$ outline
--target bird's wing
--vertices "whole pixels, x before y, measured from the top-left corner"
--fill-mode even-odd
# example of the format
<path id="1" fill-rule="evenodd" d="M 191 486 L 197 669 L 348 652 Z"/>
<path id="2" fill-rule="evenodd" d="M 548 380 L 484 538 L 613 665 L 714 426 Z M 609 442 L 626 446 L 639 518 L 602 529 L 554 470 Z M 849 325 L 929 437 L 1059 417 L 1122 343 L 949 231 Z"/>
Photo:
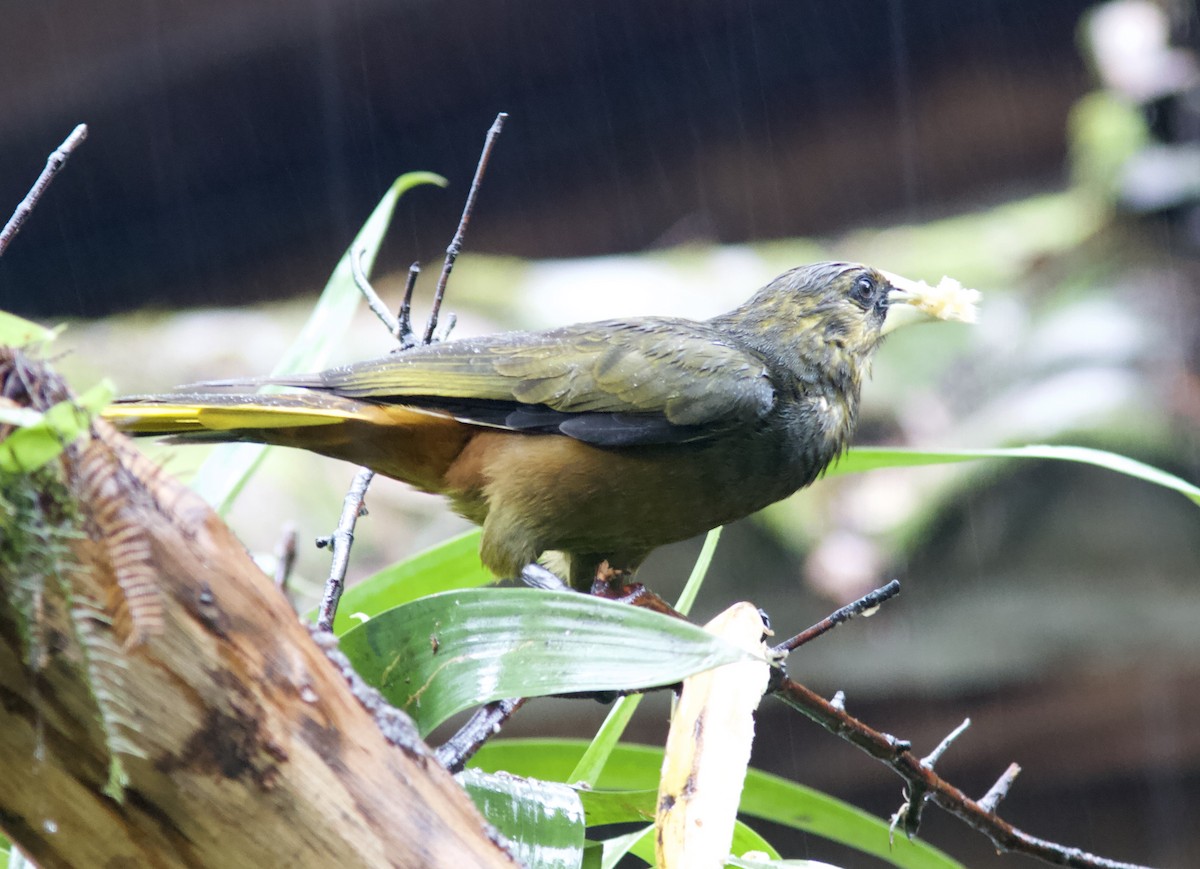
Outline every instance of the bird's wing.
<path id="1" fill-rule="evenodd" d="M 762 418 L 774 404 L 774 392 L 763 360 L 707 324 L 665 318 L 590 324 L 537 333 L 513 333 L 419 347 L 378 360 L 277 382 L 326 390 L 345 396 L 381 402 L 404 402 L 442 409 L 465 421 L 523 431 L 556 431 L 591 443 L 614 446 L 702 439 L 728 427 Z"/>

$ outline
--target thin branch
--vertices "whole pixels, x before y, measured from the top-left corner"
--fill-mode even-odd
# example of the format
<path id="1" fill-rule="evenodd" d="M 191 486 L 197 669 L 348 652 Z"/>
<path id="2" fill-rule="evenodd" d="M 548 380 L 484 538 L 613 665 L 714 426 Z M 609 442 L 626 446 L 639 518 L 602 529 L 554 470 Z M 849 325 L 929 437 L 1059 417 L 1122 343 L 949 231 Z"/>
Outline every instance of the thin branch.
<path id="1" fill-rule="evenodd" d="M 13 214 L 0 232 L 0 256 L 2 256 L 9 245 L 33 210 L 53 179 L 62 168 L 71 154 L 86 138 L 88 131 L 86 124 L 79 124 L 56 150 L 48 157 L 45 167 L 25 197 L 18 205 Z"/>
<path id="2" fill-rule="evenodd" d="M 446 286 L 450 273 L 461 250 L 467 226 L 472 215 L 480 185 L 496 140 L 508 115 L 502 111 L 497 116 L 487 134 L 484 145 L 457 230 L 447 250 L 444 265 L 436 286 L 435 294 L 423 341 L 427 344 L 433 341 Z"/>
<path id="3" fill-rule="evenodd" d="M 1021 766 L 1012 762 L 1005 772 L 978 802 L 981 808 L 990 813 L 994 813 L 1001 800 L 1005 798 L 1014 781 L 1021 771 Z"/>
<path id="4" fill-rule="evenodd" d="M 318 546 L 330 545 L 332 549 L 331 569 L 320 606 L 316 625 L 319 630 L 331 631 L 338 604 L 344 590 L 346 573 L 357 520 L 364 512 L 365 493 L 376 472 L 364 467 L 359 469 L 344 499 L 343 507 L 337 529 L 331 537 L 318 540 Z"/>
<path id="5" fill-rule="evenodd" d="M 905 789 L 905 801 L 891 818 L 890 831 L 894 831 L 897 825 L 902 825 L 904 833 L 911 838 L 918 833 L 922 820 L 923 811 L 928 799 L 928 791 L 921 782 L 909 782 Z M 925 757 L 920 760 L 922 767 L 932 770 L 943 754 L 970 726 L 970 720 L 966 719 L 949 734 Z"/>
<path id="6" fill-rule="evenodd" d="M 837 610 L 824 619 L 802 632 L 775 646 L 771 651 L 777 654 L 786 654 L 822 635 L 836 626 L 857 616 L 872 611 L 899 593 L 900 587 L 898 580 L 893 580 L 887 584 L 869 593 L 855 601 Z"/>
<path id="7" fill-rule="evenodd" d="M 921 764 L 927 768 L 932 769 L 940 759 L 945 752 L 971 725 L 971 720 L 967 718 L 949 734 L 925 757 L 921 759 Z"/>
<path id="8" fill-rule="evenodd" d="M 1091 869 L 1147 869 L 1140 865 L 1111 860 L 1031 836 L 1017 829 L 943 779 L 913 754 L 909 743 L 873 729 L 799 683 L 785 677 L 779 681 L 773 693 L 786 704 L 893 769 L 907 784 L 911 802 L 920 794 L 989 838 L 998 850 L 1015 852 L 1038 858 L 1053 865 Z"/>
<path id="9" fill-rule="evenodd" d="M 457 323 L 457 315 L 449 311 L 436 330 L 432 340 L 433 343 L 438 343 L 447 340 Z"/>
<path id="10" fill-rule="evenodd" d="M 411 321 L 412 300 L 415 289 L 415 285 L 421 270 L 419 262 L 415 262 L 410 265 L 406 280 L 403 297 L 398 313 L 399 330 L 398 335 L 401 350 L 411 349 L 417 344 Z"/>
<path id="11" fill-rule="evenodd" d="M 402 323 L 390 311 L 370 283 L 365 268 L 364 261 L 367 255 L 367 251 L 365 247 L 352 252 L 350 259 L 352 276 L 356 286 L 362 294 L 370 309 L 384 325 L 392 336 L 403 343 L 402 331 Z"/>
<path id="12" fill-rule="evenodd" d="M 344 587 L 355 525 L 363 510 L 365 495 L 375 472 L 363 466 L 358 471 L 344 500 L 342 514 L 336 531 L 331 537 L 318 539 L 318 546 L 332 545 L 332 563 L 319 611 L 317 626 L 327 631 L 331 628 Z M 450 272 L 461 250 L 466 231 L 490 155 L 507 115 L 500 112 L 489 130 L 456 233 L 447 249 L 447 254 L 422 342 L 427 345 L 444 339 L 454 327 L 456 317 L 449 315 L 441 330 L 437 329 L 439 314 Z M 416 262 L 410 268 L 398 317 L 392 316 L 370 283 L 363 264 L 366 251 L 360 250 L 351 254 L 351 272 L 356 285 L 372 310 L 399 342 L 402 350 L 416 346 L 411 325 L 411 303 L 417 277 L 421 269 Z"/>
<path id="13" fill-rule="evenodd" d="M 453 773 L 461 771 L 473 755 L 527 702 L 527 698 L 514 698 L 491 702 L 478 709 L 466 723 L 442 745 L 435 749 L 434 754 L 443 767 Z"/>

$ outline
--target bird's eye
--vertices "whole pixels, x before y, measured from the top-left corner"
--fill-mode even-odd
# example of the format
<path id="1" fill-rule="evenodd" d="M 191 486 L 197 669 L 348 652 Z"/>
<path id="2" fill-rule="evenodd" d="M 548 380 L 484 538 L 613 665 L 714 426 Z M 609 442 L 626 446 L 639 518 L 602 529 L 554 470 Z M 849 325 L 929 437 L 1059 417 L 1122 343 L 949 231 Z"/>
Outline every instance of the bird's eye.
<path id="1" fill-rule="evenodd" d="M 877 287 L 875 281 L 868 276 L 862 276 L 856 280 L 851 291 L 852 299 L 866 307 L 870 307 L 874 304 L 877 291 Z"/>

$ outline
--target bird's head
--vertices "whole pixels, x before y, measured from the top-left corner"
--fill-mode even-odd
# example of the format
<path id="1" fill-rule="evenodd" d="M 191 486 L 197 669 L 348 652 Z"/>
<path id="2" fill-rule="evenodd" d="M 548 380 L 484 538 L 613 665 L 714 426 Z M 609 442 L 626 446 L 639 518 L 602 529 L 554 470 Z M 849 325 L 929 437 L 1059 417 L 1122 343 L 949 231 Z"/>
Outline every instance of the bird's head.
<path id="1" fill-rule="evenodd" d="M 774 279 L 739 308 L 720 319 L 759 350 L 800 373 L 823 373 L 857 388 L 882 337 L 904 324 L 933 319 L 973 320 L 978 293 L 946 278 L 935 288 L 857 263 L 825 262 L 795 268 Z"/>

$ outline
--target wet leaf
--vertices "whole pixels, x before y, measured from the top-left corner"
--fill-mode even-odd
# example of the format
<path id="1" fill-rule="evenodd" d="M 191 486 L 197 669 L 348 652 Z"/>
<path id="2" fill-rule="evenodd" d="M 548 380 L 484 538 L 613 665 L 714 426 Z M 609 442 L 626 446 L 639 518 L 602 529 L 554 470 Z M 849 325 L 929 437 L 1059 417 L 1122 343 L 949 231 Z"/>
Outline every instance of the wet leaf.
<path id="1" fill-rule="evenodd" d="M 690 623 L 664 615 L 576 593 L 526 589 L 474 589 L 437 594 L 393 609 L 345 633 L 340 645 L 361 675 L 416 719 L 423 735 L 457 712 L 496 699 L 586 691 L 608 691 L 670 685 L 691 674 L 744 658 L 747 654 Z"/>
<path id="2" fill-rule="evenodd" d="M 585 842 L 585 828 L 583 808 L 574 790 L 560 783 L 546 782 L 499 773 L 486 773 L 472 769 L 456 776 L 487 821 L 503 834 L 513 847 L 514 854 L 523 866 L 539 869 L 576 869 L 582 865 Z"/>

